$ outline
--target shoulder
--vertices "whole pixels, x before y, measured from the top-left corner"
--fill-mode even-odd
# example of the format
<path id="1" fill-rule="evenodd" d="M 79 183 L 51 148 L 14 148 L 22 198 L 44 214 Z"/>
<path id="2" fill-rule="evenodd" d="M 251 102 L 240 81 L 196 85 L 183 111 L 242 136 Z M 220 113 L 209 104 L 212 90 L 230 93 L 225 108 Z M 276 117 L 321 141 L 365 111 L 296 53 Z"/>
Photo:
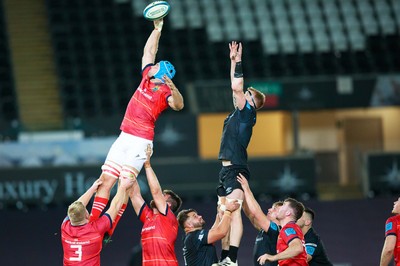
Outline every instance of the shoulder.
<path id="1" fill-rule="evenodd" d="M 310 229 L 304 236 L 305 241 L 308 242 L 319 242 L 319 237 L 317 233 L 312 229 L 314 228 L 310 228 Z"/>
<path id="2" fill-rule="evenodd" d="M 250 120 L 255 118 L 256 116 L 256 112 L 254 108 L 246 101 L 245 105 L 243 109 L 238 109 L 239 111 L 240 117 L 244 118 L 242 119 Z"/>
<path id="3" fill-rule="evenodd" d="M 398 215 L 390 217 L 386 220 L 385 227 L 385 233 L 388 234 L 396 234 L 397 229 L 399 224 L 400 224 L 399 219 L 400 216 Z"/>
<path id="4" fill-rule="evenodd" d="M 153 212 L 148 205 L 144 202 L 140 210 L 138 215 L 139 217 L 146 216 L 152 216 L 153 214 Z"/>
<path id="5" fill-rule="evenodd" d="M 150 69 L 150 67 L 154 65 L 153 63 L 149 63 L 151 64 L 147 64 L 147 65 L 143 67 L 142 72 L 141 70 L 142 75 L 145 74 L 147 74 Z"/>
<path id="6" fill-rule="evenodd" d="M 387 219 L 385 224 L 387 229 L 388 225 L 390 227 L 392 224 L 393 226 L 399 224 L 399 221 L 400 215 L 395 215 L 397 216 L 392 216 Z"/>
<path id="7" fill-rule="evenodd" d="M 203 236 L 204 238 L 204 231 L 206 230 L 202 229 L 204 230 L 198 230 L 190 232 L 185 235 L 185 241 L 197 241 L 202 239 Z"/>
<path id="8" fill-rule="evenodd" d="M 277 224 L 272 221 L 270 221 L 270 229 L 274 230 L 275 231 L 279 231 L 279 228 Z"/>
<path id="9" fill-rule="evenodd" d="M 301 231 L 298 225 L 294 223 L 290 223 L 286 225 L 285 225 L 282 229 L 280 233 L 287 237 L 296 236 L 298 236 L 299 235 Z"/>

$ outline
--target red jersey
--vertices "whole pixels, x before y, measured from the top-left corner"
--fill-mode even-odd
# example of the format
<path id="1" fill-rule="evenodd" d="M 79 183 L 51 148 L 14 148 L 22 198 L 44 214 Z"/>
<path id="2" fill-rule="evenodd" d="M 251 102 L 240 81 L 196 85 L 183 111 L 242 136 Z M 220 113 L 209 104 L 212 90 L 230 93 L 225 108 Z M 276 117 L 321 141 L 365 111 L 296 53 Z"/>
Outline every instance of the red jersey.
<path id="1" fill-rule="evenodd" d="M 153 140 L 154 134 L 155 123 L 161 112 L 168 108 L 168 98 L 171 94 L 170 88 L 165 84 L 156 84 L 150 81 L 150 79 L 147 75 L 150 69 L 151 65 L 147 65 L 143 70 L 141 83 L 133 95 L 128 105 L 120 128 L 124 132 L 139 137 L 150 140 Z"/>
<path id="2" fill-rule="evenodd" d="M 396 264 L 396 265 L 400 264 L 400 234 L 399 236 L 400 230 L 400 215 L 396 215 L 387 219 L 385 226 L 385 237 L 389 235 L 393 235 L 396 236 L 396 243 L 394 251 L 394 260 Z"/>
<path id="3" fill-rule="evenodd" d="M 288 248 L 290 242 L 296 238 L 300 239 L 304 246 L 305 244 L 304 240 L 304 236 L 299 226 L 295 222 L 290 222 L 283 227 L 279 233 L 277 244 L 277 253 L 282 252 Z M 304 247 L 303 249 L 303 252 L 293 258 L 278 261 L 279 266 L 293 266 L 297 265 L 302 266 L 308 266 L 307 259 L 307 255 Z"/>
<path id="4" fill-rule="evenodd" d="M 102 242 L 104 234 L 111 228 L 112 223 L 109 215 L 105 214 L 95 221 L 90 222 L 84 225 L 78 226 L 72 226 L 68 217 L 63 222 L 61 226 L 61 237 L 64 254 L 63 265 L 95 266 L 100 266 L 100 254 L 102 247 Z"/>
<path id="5" fill-rule="evenodd" d="M 139 217 L 143 224 L 141 235 L 143 265 L 148 266 L 178 266 L 178 262 L 175 253 L 175 243 L 178 232 L 178 223 L 176 217 L 167 205 L 166 215 L 160 214 L 154 214 L 152 209 L 145 204 L 144 204 L 139 214 Z"/>

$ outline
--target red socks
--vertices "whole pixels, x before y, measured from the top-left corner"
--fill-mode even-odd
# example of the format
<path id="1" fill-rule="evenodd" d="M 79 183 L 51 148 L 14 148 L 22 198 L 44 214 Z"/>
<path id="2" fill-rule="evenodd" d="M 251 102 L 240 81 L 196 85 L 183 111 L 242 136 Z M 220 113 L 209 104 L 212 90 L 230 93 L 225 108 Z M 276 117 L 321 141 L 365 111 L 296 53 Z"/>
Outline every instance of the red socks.
<path id="1" fill-rule="evenodd" d="M 107 205 L 109 200 L 110 199 L 99 197 L 95 197 L 94 200 L 91 213 L 90 216 L 90 221 L 94 221 L 98 219 Z"/>
<path id="2" fill-rule="evenodd" d="M 127 206 L 127 204 L 123 204 L 116 217 L 114 223 L 113 221 L 112 228 L 106 233 L 110 236 L 112 235 L 116 227 L 124 212 Z"/>

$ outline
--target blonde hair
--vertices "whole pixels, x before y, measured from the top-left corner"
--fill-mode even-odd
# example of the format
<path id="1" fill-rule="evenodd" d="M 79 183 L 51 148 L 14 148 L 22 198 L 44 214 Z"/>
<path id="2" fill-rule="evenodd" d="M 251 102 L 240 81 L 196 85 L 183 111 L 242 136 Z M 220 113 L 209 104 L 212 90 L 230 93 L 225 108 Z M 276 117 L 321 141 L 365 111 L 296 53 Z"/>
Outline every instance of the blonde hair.
<path id="1" fill-rule="evenodd" d="M 261 109 L 264 105 L 265 103 L 266 97 L 262 92 L 258 90 L 251 86 L 247 88 L 247 90 L 251 90 L 253 97 L 257 106 L 258 107 L 254 106 L 254 108 L 257 110 Z"/>
<path id="2" fill-rule="evenodd" d="M 86 217 L 86 208 L 83 204 L 83 203 L 79 201 L 74 201 L 68 208 L 68 216 L 70 220 L 72 225 L 81 224 L 79 223 L 83 222 Z"/>

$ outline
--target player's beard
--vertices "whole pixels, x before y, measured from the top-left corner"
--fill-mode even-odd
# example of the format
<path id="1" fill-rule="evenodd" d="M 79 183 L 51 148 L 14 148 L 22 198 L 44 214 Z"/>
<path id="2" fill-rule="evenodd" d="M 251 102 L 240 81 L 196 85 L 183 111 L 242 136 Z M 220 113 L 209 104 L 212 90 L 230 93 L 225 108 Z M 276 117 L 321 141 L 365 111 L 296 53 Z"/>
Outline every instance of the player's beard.
<path id="1" fill-rule="evenodd" d="M 202 220 L 201 218 L 201 220 L 196 222 L 197 223 L 193 223 L 193 227 L 198 228 L 203 228 L 206 223 L 203 218 Z"/>

